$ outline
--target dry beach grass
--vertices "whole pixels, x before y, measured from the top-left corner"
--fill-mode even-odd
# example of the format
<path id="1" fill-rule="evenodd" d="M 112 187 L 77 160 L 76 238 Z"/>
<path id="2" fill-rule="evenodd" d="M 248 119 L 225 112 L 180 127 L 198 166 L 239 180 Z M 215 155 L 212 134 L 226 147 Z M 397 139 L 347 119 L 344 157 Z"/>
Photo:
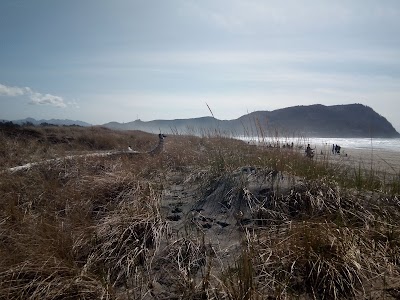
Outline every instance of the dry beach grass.
<path id="1" fill-rule="evenodd" d="M 201 137 L 175 135 L 167 137 L 164 152 L 157 156 L 124 154 L 107 157 L 79 156 L 74 159 L 58 160 L 36 165 L 27 171 L 7 172 L 8 168 L 34 161 L 40 161 L 96 151 L 125 149 L 129 144 L 134 150 L 146 151 L 157 143 L 157 136 L 140 132 L 106 130 L 101 128 L 7 128 L 1 130 L 0 231 L 0 299 L 339 299 L 344 298 L 367 299 L 397 299 L 400 295 L 400 212 L 398 159 L 385 155 L 382 169 L 372 169 L 367 156 L 348 152 L 348 156 L 305 158 L 304 153 L 288 149 L 272 149 L 255 146 L 214 134 Z M 366 159 L 364 165 L 355 157 Z"/>

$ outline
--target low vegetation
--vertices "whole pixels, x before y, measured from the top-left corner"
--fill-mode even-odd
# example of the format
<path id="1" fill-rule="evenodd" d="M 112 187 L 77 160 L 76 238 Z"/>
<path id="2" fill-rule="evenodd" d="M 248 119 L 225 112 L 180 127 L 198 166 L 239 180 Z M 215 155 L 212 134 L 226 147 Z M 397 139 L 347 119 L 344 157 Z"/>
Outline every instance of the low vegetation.
<path id="1" fill-rule="evenodd" d="M 384 174 L 371 170 L 352 169 L 344 165 L 331 164 L 326 160 L 310 160 L 304 156 L 304 150 L 263 147 L 213 134 L 201 137 L 177 135 L 167 136 L 164 152 L 158 156 L 124 154 L 108 157 L 80 156 L 85 153 L 107 150 L 125 150 L 129 146 L 137 151 L 150 150 L 158 141 L 157 135 L 134 131 L 117 131 L 101 128 L 7 126 L 0 129 L 0 299 L 349 299 L 398 299 L 400 294 L 400 224 L 399 175 Z M 28 170 L 9 172 L 8 168 L 43 160 Z M 75 159 L 45 161 L 80 153 Z"/>

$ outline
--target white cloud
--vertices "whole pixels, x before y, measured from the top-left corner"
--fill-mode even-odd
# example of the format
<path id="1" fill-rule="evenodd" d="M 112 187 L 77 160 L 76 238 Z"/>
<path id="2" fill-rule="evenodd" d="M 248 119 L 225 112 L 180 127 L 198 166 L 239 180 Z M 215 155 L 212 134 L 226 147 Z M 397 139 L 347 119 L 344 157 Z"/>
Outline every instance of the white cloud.
<path id="1" fill-rule="evenodd" d="M 11 97 L 24 95 L 26 92 L 27 91 L 23 88 L 6 86 L 7 85 L 0 84 L 0 96 L 11 96 Z"/>
<path id="2" fill-rule="evenodd" d="M 0 84 L 0 96 L 7 96 L 11 97 L 24 96 L 28 96 L 31 100 L 28 104 L 39 105 L 49 105 L 59 107 L 65 107 L 67 106 L 62 97 L 49 94 L 44 94 L 37 92 L 33 91 L 30 87 L 13 87 Z"/>
<path id="3" fill-rule="evenodd" d="M 80 109 L 80 107 L 77 101 L 76 100 L 72 100 L 72 101 L 67 102 L 67 105 L 76 109 Z"/>
<path id="4" fill-rule="evenodd" d="M 36 105 L 37 104 L 45 105 L 46 104 L 58 107 L 66 107 L 66 105 L 64 102 L 63 98 L 49 94 L 42 94 L 35 92 L 33 92 L 30 96 L 31 101 L 28 103 Z"/>

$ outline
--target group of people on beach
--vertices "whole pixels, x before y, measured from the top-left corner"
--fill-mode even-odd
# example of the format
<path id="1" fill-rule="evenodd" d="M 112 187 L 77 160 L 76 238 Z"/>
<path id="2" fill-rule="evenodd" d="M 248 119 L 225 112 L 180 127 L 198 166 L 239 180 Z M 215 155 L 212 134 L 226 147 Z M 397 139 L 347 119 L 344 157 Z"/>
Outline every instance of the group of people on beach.
<path id="1" fill-rule="evenodd" d="M 310 144 L 308 144 L 306 150 L 305 149 L 306 157 L 311 158 L 315 157 L 314 156 L 314 149 L 311 148 Z M 332 154 L 337 155 L 335 154 L 340 154 L 341 148 L 342 147 L 336 144 L 333 144 L 332 149 Z M 321 151 L 321 156 L 323 153 L 321 149 Z M 347 157 L 347 154 L 346 155 Z"/>
<path id="2" fill-rule="evenodd" d="M 341 147 L 339 145 L 335 144 L 333 144 L 332 149 L 332 154 L 340 154 Z"/>

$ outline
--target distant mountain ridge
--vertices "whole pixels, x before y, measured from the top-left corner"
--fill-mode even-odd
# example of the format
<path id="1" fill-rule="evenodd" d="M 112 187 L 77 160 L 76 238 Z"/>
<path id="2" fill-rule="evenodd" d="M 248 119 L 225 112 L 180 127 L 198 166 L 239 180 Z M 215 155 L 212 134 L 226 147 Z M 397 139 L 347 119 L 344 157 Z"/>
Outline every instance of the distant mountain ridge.
<path id="1" fill-rule="evenodd" d="M 71 126 L 75 125 L 79 126 L 88 127 L 86 126 L 91 126 L 93 125 L 82 121 L 65 119 L 51 119 L 47 120 L 41 119 L 42 120 L 37 120 L 33 118 L 24 118 L 26 119 L 15 120 L 11 121 L 15 124 L 21 125 L 25 124 L 30 123 L 34 125 L 47 124 L 62 126 L 62 125 Z M 7 120 L 2 120 L 5 121 Z"/>
<path id="2" fill-rule="evenodd" d="M 144 121 L 138 120 L 126 123 L 111 122 L 102 125 L 111 129 L 130 130 L 140 130 L 155 133 L 176 133 L 205 134 L 217 131 L 223 133 L 239 136 L 255 136 L 261 134 L 265 136 L 283 135 L 292 136 L 325 137 L 394 138 L 400 136 L 388 120 L 369 107 L 361 104 L 338 105 L 328 106 L 316 104 L 307 106 L 296 106 L 270 111 L 258 111 L 247 114 L 233 120 L 221 120 L 211 117 L 205 117 L 185 119 Z"/>
<path id="3" fill-rule="evenodd" d="M 137 120 L 126 123 L 111 122 L 101 125 L 110 129 L 127 130 L 139 130 L 152 133 L 157 133 L 161 132 L 169 134 L 173 133 L 184 134 L 206 134 L 220 133 L 238 136 L 277 136 L 337 137 L 382 138 L 398 138 L 400 135 L 388 120 L 369 107 L 361 104 L 338 105 L 328 106 L 316 104 L 307 106 L 296 106 L 270 111 L 256 111 L 232 120 L 220 120 L 213 117 L 205 117 L 182 119 L 145 121 Z M 20 125 L 28 123 L 39 125 L 44 123 L 61 126 L 94 126 L 82 121 L 64 119 L 36 120 L 32 118 L 11 121 Z"/>

